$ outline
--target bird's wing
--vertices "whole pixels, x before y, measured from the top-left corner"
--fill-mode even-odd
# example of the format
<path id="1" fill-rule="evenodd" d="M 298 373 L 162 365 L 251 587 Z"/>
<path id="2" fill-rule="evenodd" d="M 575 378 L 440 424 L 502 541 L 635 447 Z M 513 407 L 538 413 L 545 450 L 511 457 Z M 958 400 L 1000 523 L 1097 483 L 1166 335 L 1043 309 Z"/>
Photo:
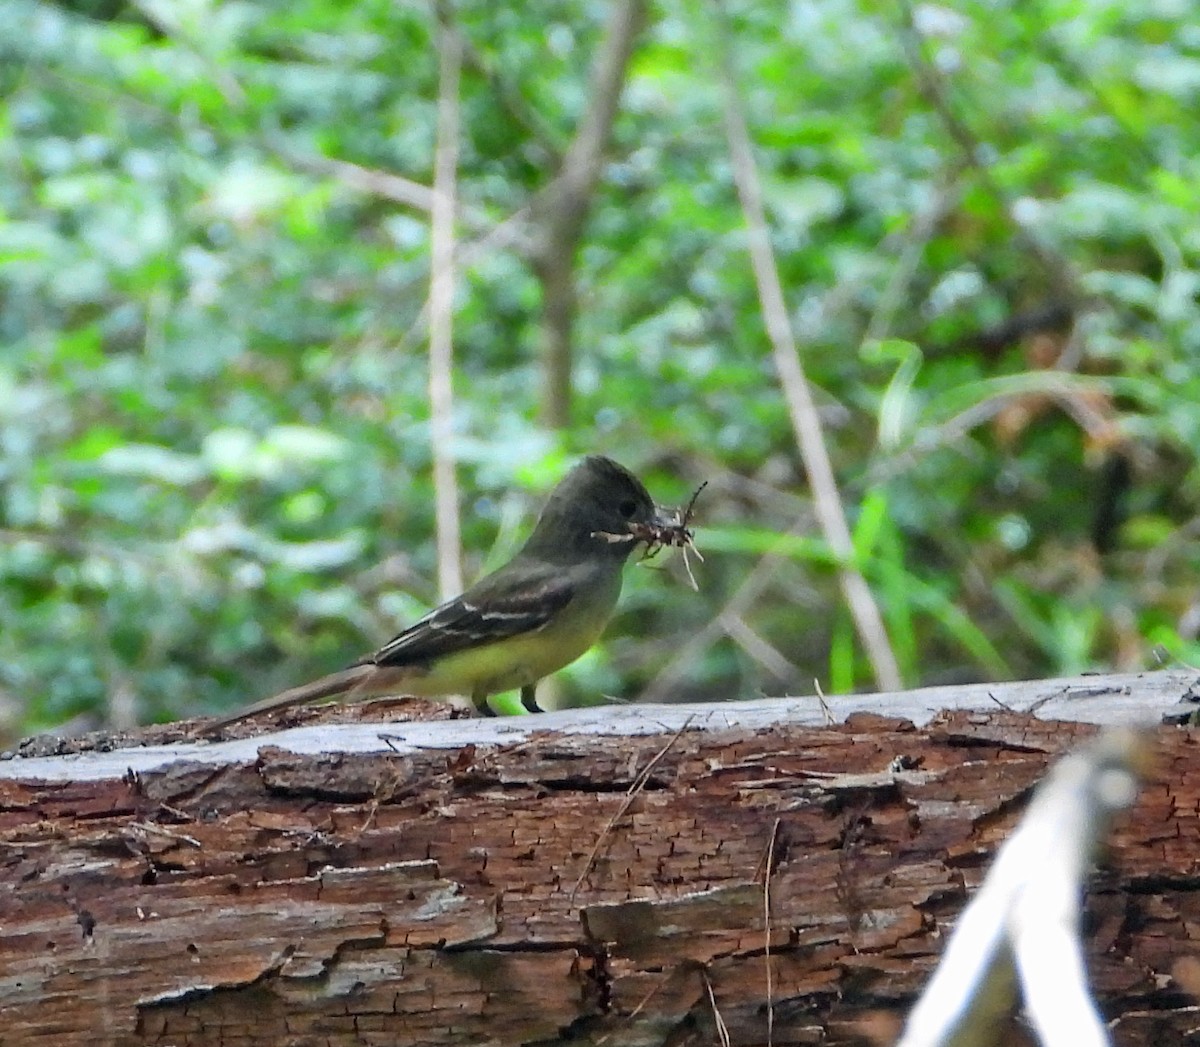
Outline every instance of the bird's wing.
<path id="1" fill-rule="evenodd" d="M 562 567 L 526 560 L 517 571 L 512 563 L 483 579 L 465 593 L 432 611 L 395 637 L 362 662 L 382 666 L 397 667 L 423 664 L 447 655 L 541 629 L 573 598 L 577 589 L 576 581 Z"/>

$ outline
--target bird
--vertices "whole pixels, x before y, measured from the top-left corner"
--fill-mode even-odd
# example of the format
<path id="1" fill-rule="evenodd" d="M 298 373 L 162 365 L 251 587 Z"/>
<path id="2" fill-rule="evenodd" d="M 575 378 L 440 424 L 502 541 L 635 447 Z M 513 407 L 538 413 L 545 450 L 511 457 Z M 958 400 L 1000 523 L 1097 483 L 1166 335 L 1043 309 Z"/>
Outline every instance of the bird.
<path id="1" fill-rule="evenodd" d="M 527 541 L 510 561 L 478 581 L 461 594 L 434 609 L 376 650 L 342 670 L 290 689 L 208 724 L 208 734 L 262 713 L 334 698 L 345 702 L 400 693 L 424 698 L 467 694 L 480 715 L 494 715 L 486 699 L 491 695 L 519 688 L 523 707 L 537 713 L 536 688 L 540 680 L 577 659 L 598 640 L 614 610 L 621 590 L 623 567 L 636 546 L 644 542 L 648 552 L 677 540 L 681 526 L 679 512 L 659 508 L 635 474 L 608 457 L 594 455 L 583 458 L 553 489 Z"/>

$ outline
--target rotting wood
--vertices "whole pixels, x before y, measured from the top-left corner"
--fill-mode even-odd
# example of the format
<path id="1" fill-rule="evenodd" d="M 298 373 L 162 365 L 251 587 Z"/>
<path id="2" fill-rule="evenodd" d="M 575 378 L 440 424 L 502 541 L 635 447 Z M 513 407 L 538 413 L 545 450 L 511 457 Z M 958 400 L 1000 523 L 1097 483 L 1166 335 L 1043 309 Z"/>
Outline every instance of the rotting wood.
<path id="1" fill-rule="evenodd" d="M 184 744 L 180 728 L 146 732 L 170 744 L 0 761 L 0 1042 L 7 1044 L 215 1045 L 488 1044 L 714 1044 L 714 1003 L 735 1045 L 767 1043 L 767 966 L 770 962 L 774 1044 L 859 1045 L 880 1014 L 901 1016 L 936 961 L 942 935 L 1051 760 L 1095 728 L 1046 716 L 1084 710 L 1098 723 L 1187 713 L 1195 674 L 1173 672 L 829 700 L 861 710 L 834 727 L 801 722 L 816 701 L 797 699 L 713 706 L 615 708 L 501 721 L 362 723 L 363 710 L 331 709 L 299 716 L 309 726 L 216 744 Z M 1112 857 L 1089 894 L 1090 974 L 1118 1044 L 1185 1044 L 1197 1013 L 1170 973 L 1191 951 L 1200 903 L 1200 750 L 1190 727 L 1160 727 L 1158 770 L 1113 838 Z M 982 707 L 929 716 L 926 710 L 974 695 Z M 764 928 L 763 874 L 771 869 L 769 939 Z M 659 753 L 643 787 L 630 802 L 629 789 Z M 923 725 L 878 714 L 901 708 Z M 1050 695 L 1034 715 L 1013 711 Z"/>

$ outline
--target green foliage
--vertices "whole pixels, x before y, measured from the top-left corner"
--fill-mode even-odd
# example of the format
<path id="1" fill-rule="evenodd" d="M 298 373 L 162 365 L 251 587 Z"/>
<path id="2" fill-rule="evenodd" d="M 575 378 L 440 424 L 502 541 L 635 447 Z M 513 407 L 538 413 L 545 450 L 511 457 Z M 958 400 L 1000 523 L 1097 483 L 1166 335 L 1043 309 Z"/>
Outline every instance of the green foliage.
<path id="1" fill-rule="evenodd" d="M 429 271 L 429 218 L 380 192 L 383 173 L 431 183 L 437 77 L 436 34 L 425 4 L 45 3 L 0 0 L 0 460 L 0 685 L 27 730 L 106 710 L 116 690 L 133 691 L 146 721 L 226 708 L 339 665 L 381 641 L 436 600 L 423 310 Z M 907 683 L 1029 676 L 1196 658 L 1200 415 L 1200 57 L 1188 5 L 1102 2 L 916 8 L 921 48 L 890 6 L 833 0 L 815 5 L 730 4 L 734 56 L 764 182 L 775 250 L 855 535 L 855 559 L 874 589 Z M 580 295 L 572 429 L 552 434 L 537 425 L 539 282 L 511 246 L 466 254 L 455 316 L 457 427 L 469 576 L 498 563 L 517 546 L 541 497 L 577 453 L 601 449 L 639 470 L 664 502 L 682 502 L 701 478 L 699 595 L 663 575 L 634 570 L 608 642 L 563 675 L 573 701 L 636 695 L 723 609 L 765 555 L 772 574 L 739 620 L 791 668 L 727 637 L 693 653 L 671 697 L 734 697 L 821 685 L 828 694 L 872 683 L 814 515 L 768 349 L 727 154 L 708 9 L 672 2 L 656 5 L 632 64 L 614 143 L 577 261 Z M 460 236 L 473 244 L 550 180 L 587 101 L 588 73 L 608 4 L 461 5 L 471 58 L 464 73 Z M 1081 295 L 1075 322 L 988 342 L 985 331 L 1067 300 Z M 959 131 L 922 90 L 919 50 Z M 358 165 L 365 183 L 330 168 L 328 158 Z"/>

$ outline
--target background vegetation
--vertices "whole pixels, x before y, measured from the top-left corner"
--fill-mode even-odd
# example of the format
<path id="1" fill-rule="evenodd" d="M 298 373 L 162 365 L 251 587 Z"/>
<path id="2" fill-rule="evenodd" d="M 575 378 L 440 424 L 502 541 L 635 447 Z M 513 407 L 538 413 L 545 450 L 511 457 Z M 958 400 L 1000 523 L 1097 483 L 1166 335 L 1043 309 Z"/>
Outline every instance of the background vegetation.
<path id="1" fill-rule="evenodd" d="M 438 599 L 433 448 L 454 454 L 468 580 L 513 551 L 543 495 L 578 453 L 602 450 L 638 470 L 661 500 L 681 502 L 702 478 L 699 594 L 668 573 L 633 570 L 609 640 L 562 677 L 567 698 L 723 698 L 874 687 L 889 675 L 865 651 L 839 584 L 838 566 L 866 577 L 904 684 L 1045 675 L 1196 659 L 1200 409 L 1200 24 L 1181 0 L 1039 0 L 1035 4 L 881 5 L 844 0 L 763 4 L 563 0 L 522 4 L 404 2 L 87 0 L 69 5 L 0 0 L 0 686 L 11 732 L 62 723 L 154 721 L 228 708 L 341 664 L 385 639 Z M 430 215 L 440 108 L 443 150 L 458 142 L 452 440 L 431 440 L 429 355 Z M 813 501 L 796 433 L 814 419 L 780 384 L 788 330 L 768 338 L 769 279 L 746 250 L 757 243 L 774 263 L 854 547 L 846 556 L 826 525 L 837 504 Z M 753 144 L 751 170 L 736 149 L 741 118 Z M 755 232 L 754 182 L 761 186 L 766 227 Z"/>

